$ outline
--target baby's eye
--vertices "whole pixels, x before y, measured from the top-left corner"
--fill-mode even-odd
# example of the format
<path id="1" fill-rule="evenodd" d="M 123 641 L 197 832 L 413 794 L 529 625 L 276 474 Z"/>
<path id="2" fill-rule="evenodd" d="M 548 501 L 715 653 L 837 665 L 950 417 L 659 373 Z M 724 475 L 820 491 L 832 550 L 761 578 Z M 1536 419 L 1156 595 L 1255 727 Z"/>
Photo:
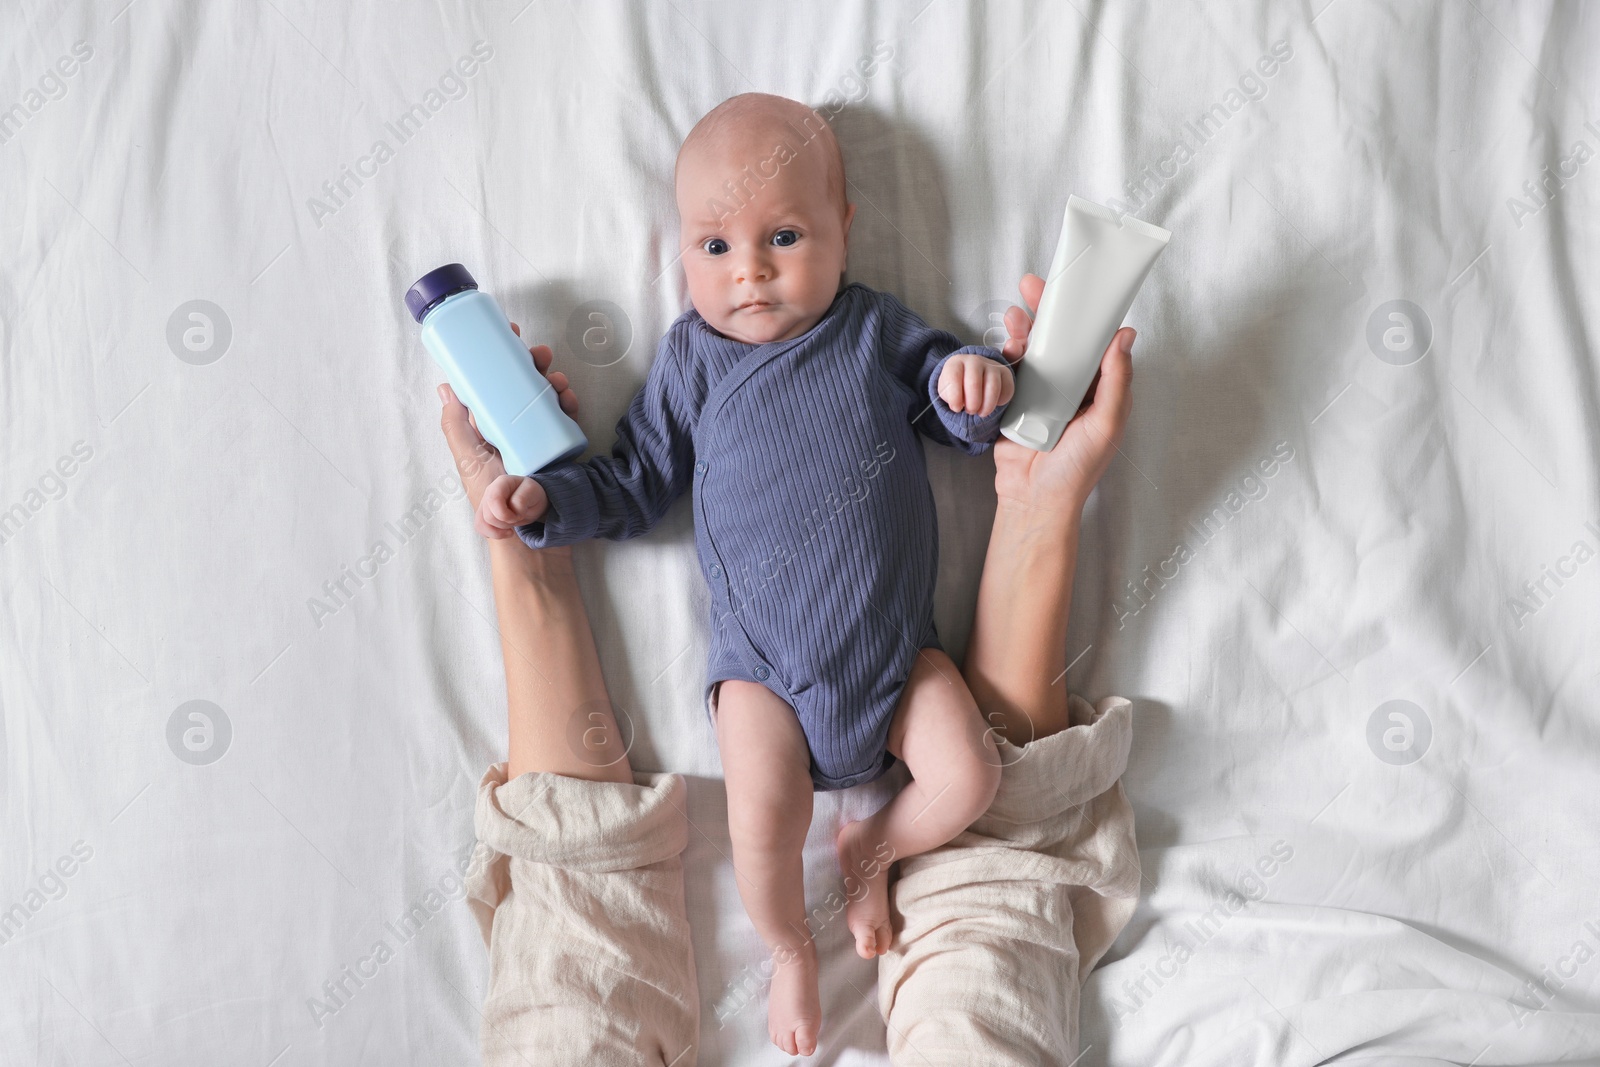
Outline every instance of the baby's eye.
<path id="1" fill-rule="evenodd" d="M 706 240 L 701 247 L 709 254 L 715 256 L 719 256 L 726 253 L 730 247 L 724 239 L 715 237 Z"/>
<path id="2" fill-rule="evenodd" d="M 791 246 L 799 240 L 799 235 L 794 231 L 789 229 L 785 229 L 777 232 L 772 239 L 773 244 L 782 247 Z"/>

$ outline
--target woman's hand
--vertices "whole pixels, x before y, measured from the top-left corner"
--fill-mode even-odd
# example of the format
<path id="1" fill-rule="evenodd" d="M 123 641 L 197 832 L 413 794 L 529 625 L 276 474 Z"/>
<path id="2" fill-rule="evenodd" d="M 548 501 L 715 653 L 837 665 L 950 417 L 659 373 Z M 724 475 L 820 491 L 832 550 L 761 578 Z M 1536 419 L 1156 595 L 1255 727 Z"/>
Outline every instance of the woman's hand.
<path id="1" fill-rule="evenodd" d="M 1115 454 L 1131 410 L 1131 348 L 1137 333 L 1130 327 L 1119 328 L 1102 357 L 1100 368 L 1080 409 L 1050 452 L 1039 452 L 1002 438 L 995 443 L 996 491 L 1001 504 L 1051 512 L 1075 519 Z M 1022 308 L 1014 306 L 1006 312 L 1005 321 L 1009 336 L 1001 351 L 1013 365 L 1024 358 L 1031 319 Z M 1045 284 L 1039 276 L 1028 274 L 1018 287 L 1029 308 L 1036 309 Z"/>
<path id="2" fill-rule="evenodd" d="M 490 542 L 488 554 L 507 690 L 508 742 L 507 778 L 513 780 L 529 772 L 547 772 L 573 778 L 631 784 L 633 779 L 625 745 L 612 712 L 589 622 L 578 587 L 571 545 L 533 550 L 515 535 Z M 491 486 L 507 476 L 500 453 L 483 439 L 472 416 L 447 383 L 437 388 L 443 406 L 441 424 L 472 508 L 478 513 Z M 578 404 L 563 373 L 546 373 L 564 411 L 575 412 Z M 547 346 L 534 346 L 529 353 L 541 375 L 548 370 L 553 354 Z M 581 742 L 575 741 L 574 724 L 580 726 Z"/>
<path id="3" fill-rule="evenodd" d="M 441 383 L 438 390 L 442 402 L 441 425 L 474 513 L 478 514 L 486 490 L 499 479 L 508 478 L 500 453 L 481 436 L 471 412 L 460 401 L 447 383 Z M 578 400 L 565 374 L 559 371 L 547 373 L 553 359 L 553 350 L 545 344 L 531 347 L 529 352 L 536 368 L 557 391 L 561 409 L 571 415 L 578 410 Z M 507 537 L 511 531 L 489 533 L 482 528 L 480 519 L 479 532 L 492 537 Z M 520 336 L 520 327 L 512 322 L 511 328 Z"/>
<path id="4" fill-rule="evenodd" d="M 442 402 L 441 426 L 472 508 L 477 511 L 485 489 L 497 478 L 505 476 L 504 464 L 498 451 L 481 436 L 469 411 L 456 396 L 448 383 L 441 383 L 437 390 Z"/>

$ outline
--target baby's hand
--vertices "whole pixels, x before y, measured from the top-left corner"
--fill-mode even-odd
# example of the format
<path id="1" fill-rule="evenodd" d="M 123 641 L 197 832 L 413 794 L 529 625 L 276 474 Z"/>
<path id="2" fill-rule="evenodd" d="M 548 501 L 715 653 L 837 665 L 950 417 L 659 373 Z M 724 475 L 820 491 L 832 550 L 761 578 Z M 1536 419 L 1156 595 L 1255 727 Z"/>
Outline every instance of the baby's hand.
<path id="1" fill-rule="evenodd" d="M 1014 392 L 1014 376 L 1010 368 L 1005 364 L 976 353 L 960 353 L 947 360 L 940 376 L 937 393 L 953 411 L 981 416 L 990 415 L 998 406 L 1010 402 Z"/>
<path id="2" fill-rule="evenodd" d="M 538 481 L 530 477 L 502 474 L 494 479 L 484 491 L 475 515 L 475 530 L 487 538 L 501 539 L 513 536 L 517 526 L 537 521 L 543 517 L 548 505 L 547 494 Z"/>

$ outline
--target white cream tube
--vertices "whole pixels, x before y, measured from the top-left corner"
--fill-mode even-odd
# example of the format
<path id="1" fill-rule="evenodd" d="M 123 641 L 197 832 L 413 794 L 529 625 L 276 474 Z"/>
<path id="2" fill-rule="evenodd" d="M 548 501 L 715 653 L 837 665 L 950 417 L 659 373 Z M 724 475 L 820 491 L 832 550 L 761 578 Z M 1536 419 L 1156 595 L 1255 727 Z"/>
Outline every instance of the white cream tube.
<path id="1" fill-rule="evenodd" d="M 1165 230 L 1074 196 L 1069 197 L 1059 241 L 1029 337 L 1025 356 L 1017 368 L 1016 390 L 999 430 L 1008 439 L 1038 451 L 1050 451 L 1077 411 L 1094 378 L 1104 352 L 1126 316 L 1144 280 L 1171 235 Z"/>

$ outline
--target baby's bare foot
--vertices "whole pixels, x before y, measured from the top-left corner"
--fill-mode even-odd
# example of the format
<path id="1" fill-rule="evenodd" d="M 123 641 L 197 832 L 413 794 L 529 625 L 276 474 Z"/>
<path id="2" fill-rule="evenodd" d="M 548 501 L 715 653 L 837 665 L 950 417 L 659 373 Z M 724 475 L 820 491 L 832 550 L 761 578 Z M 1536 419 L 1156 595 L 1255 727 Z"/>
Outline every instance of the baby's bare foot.
<path id="1" fill-rule="evenodd" d="M 869 840 L 867 820 L 846 824 L 836 837 L 836 851 L 845 880 L 847 925 L 855 939 L 858 955 L 865 959 L 871 959 L 888 951 L 893 939 L 887 896 L 888 869 L 894 859 L 893 848 L 885 841 Z"/>
<path id="2" fill-rule="evenodd" d="M 770 1037 L 775 1045 L 790 1055 L 808 1056 L 815 1053 L 821 1018 L 817 957 L 814 943 L 808 940 L 798 949 L 779 949 L 773 956 L 775 968 L 770 988 L 768 1020 Z"/>

